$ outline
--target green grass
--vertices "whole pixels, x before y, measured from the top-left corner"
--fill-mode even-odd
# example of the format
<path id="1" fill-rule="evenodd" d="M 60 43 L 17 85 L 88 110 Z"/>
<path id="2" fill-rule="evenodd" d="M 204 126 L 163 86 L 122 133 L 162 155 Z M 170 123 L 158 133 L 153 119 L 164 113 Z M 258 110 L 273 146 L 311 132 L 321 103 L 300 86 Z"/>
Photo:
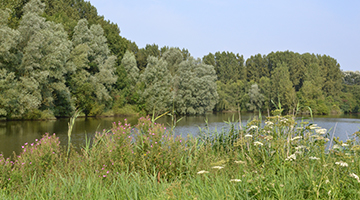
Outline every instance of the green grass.
<path id="1" fill-rule="evenodd" d="M 150 118 L 140 118 L 137 125 L 114 123 L 112 129 L 102 133 L 97 133 L 91 146 L 85 146 L 81 152 L 73 151 L 67 157 L 67 149 L 61 146 L 56 135 L 46 135 L 38 141 L 23 145 L 23 152 L 11 159 L 0 158 L 0 199 L 7 199 L 360 199 L 359 187 L 360 161 L 358 157 L 360 147 L 356 139 L 360 133 L 355 133 L 354 138 L 344 143 L 335 138 L 333 149 L 324 149 L 329 140 L 329 133 L 312 124 L 302 123 L 296 124 L 293 116 L 280 116 L 278 112 L 274 112 L 274 116 L 267 118 L 265 125 L 261 127 L 260 121 L 254 119 L 241 129 L 236 128 L 237 124 L 229 123 L 228 131 L 211 132 L 204 130 L 199 138 L 174 137 L 163 125 L 154 123 Z"/>

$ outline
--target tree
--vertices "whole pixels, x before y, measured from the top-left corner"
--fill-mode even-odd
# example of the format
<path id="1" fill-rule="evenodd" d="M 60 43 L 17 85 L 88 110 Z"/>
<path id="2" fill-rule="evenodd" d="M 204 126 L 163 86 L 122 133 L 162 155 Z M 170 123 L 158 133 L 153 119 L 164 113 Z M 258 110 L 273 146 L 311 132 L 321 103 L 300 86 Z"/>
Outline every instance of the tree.
<path id="1" fill-rule="evenodd" d="M 264 99 L 264 95 L 260 93 L 260 90 L 257 84 L 255 83 L 256 84 L 252 84 L 250 89 L 248 93 L 250 100 L 250 101 L 247 105 L 250 111 L 254 111 L 254 112 L 261 109 Z"/>
<path id="2" fill-rule="evenodd" d="M 230 52 L 225 52 L 219 53 L 221 52 L 216 52 L 215 55 L 215 65 L 214 65 L 218 79 L 224 83 L 232 82 L 236 82 L 238 80 L 243 80 L 245 77 L 245 72 L 244 61 L 243 56 L 238 55 L 240 54 L 235 55 L 234 53 Z"/>
<path id="3" fill-rule="evenodd" d="M 132 90 L 138 81 L 139 77 L 139 69 L 137 68 L 136 61 L 134 54 L 128 51 L 127 50 L 122 60 L 121 65 L 125 68 L 129 81 L 131 91 Z"/>
<path id="4" fill-rule="evenodd" d="M 69 69 L 72 69 L 69 75 L 69 85 L 71 89 L 76 106 L 82 108 L 86 116 L 91 115 L 97 115 L 102 113 L 106 108 L 110 106 L 111 99 L 110 92 L 114 83 L 116 82 L 115 70 L 116 58 L 115 56 L 110 56 L 110 51 L 106 43 L 107 41 L 103 34 L 104 33 L 100 25 L 92 25 L 89 30 L 87 20 L 83 19 L 82 18 L 74 29 L 74 34 L 72 39 L 74 48 L 72 51 L 68 64 Z"/>
<path id="5" fill-rule="evenodd" d="M 292 108 L 296 105 L 296 100 L 295 89 L 293 86 L 292 82 L 290 81 L 290 77 L 289 70 L 286 64 L 282 63 L 278 63 L 276 68 L 274 69 L 273 74 L 271 77 L 271 82 L 273 93 L 274 94 L 270 95 L 274 97 L 274 102 L 280 102 L 284 109 L 290 112 Z"/>
<path id="6" fill-rule="evenodd" d="M 246 73 L 248 82 L 253 81 L 258 83 L 261 77 L 270 77 L 270 71 L 267 60 L 267 56 L 263 56 L 260 54 L 256 54 L 258 55 L 252 56 L 246 60 Z"/>
<path id="7" fill-rule="evenodd" d="M 173 98 L 173 91 L 171 91 L 172 79 L 167 67 L 167 62 L 161 58 L 159 59 L 153 56 L 149 56 L 147 63 L 148 63 L 143 73 L 140 77 L 141 82 L 145 85 L 141 96 L 141 101 L 145 103 L 145 110 L 149 113 L 155 111 L 154 115 L 160 114 L 170 109 L 172 105 L 171 105 Z"/>
<path id="8" fill-rule="evenodd" d="M 41 15 L 44 9 L 44 5 L 38 0 L 32 0 L 24 6 L 23 13 L 18 30 L 20 34 L 20 38 L 17 47 L 18 54 L 21 54 L 21 61 L 19 65 L 14 65 L 14 69 L 10 70 L 15 72 L 18 83 L 19 90 L 24 93 L 23 99 L 19 100 L 24 104 L 34 105 L 19 110 L 25 110 L 24 115 L 28 111 L 28 116 L 32 116 L 32 113 L 37 113 L 42 112 L 48 117 L 67 114 L 72 110 L 69 95 L 69 91 L 65 84 L 65 80 L 64 75 L 67 71 L 65 64 L 69 54 L 71 43 L 68 41 L 66 33 L 61 25 L 46 21 Z M 56 105 L 58 98 L 62 99 L 62 106 Z"/>
<path id="9" fill-rule="evenodd" d="M 191 57 L 188 60 L 181 62 L 178 69 L 179 83 L 178 89 L 175 98 L 175 103 L 176 111 L 180 114 L 202 114 L 213 109 L 218 100 L 218 95 L 216 89 L 216 73 L 212 65 L 207 65 L 201 62 L 201 60 L 196 60 Z"/>
<path id="10" fill-rule="evenodd" d="M 259 83 L 260 89 L 260 93 L 264 95 L 264 105 L 267 110 L 268 116 L 270 116 L 270 109 L 272 108 L 271 103 L 272 98 L 271 87 L 271 81 L 269 77 L 264 76 L 260 78 Z"/>

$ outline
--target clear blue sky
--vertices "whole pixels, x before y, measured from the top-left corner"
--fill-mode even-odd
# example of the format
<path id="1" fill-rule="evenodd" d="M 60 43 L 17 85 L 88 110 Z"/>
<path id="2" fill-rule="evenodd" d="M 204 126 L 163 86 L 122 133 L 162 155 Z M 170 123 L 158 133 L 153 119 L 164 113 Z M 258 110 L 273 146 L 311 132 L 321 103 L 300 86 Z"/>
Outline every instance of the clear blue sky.
<path id="1" fill-rule="evenodd" d="M 301 53 L 326 54 L 336 59 L 340 65 L 342 70 L 360 70 L 360 0 L 346 0 L 342 1 L 334 0 L 250 0 L 246 1 L 236 0 L 146 0 L 89 0 L 97 9 L 99 14 L 112 22 L 117 23 L 121 31 L 120 35 L 134 42 L 141 48 L 148 44 L 156 44 L 160 47 L 165 46 L 187 48 L 192 56 L 201 58 L 210 52 L 225 51 L 238 53 L 246 58 L 256 54 L 267 54 L 273 51 L 284 51 L 288 50 Z"/>

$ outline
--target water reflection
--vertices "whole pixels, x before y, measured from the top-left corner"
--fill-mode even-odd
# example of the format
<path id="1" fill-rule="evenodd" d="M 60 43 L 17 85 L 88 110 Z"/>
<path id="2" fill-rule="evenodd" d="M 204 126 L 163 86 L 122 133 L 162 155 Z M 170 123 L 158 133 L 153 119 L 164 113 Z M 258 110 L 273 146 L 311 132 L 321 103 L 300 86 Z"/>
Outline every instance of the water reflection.
<path id="1" fill-rule="evenodd" d="M 8 122 L 0 121 L 0 151 L 6 156 L 11 156 L 13 151 L 20 152 L 21 146 L 25 143 L 31 143 L 46 133 L 56 133 L 60 140 L 61 144 L 67 144 L 67 137 L 68 123 L 69 119 L 57 119 L 59 120 L 45 121 L 14 121 Z M 208 129 L 211 131 L 225 129 L 228 127 L 224 121 L 237 121 L 239 117 L 234 113 L 219 113 L 215 114 L 209 114 L 198 116 L 192 116 L 184 117 L 177 125 L 175 132 L 178 135 L 186 136 L 190 134 L 196 137 L 199 133 L 199 127 L 203 129 Z M 78 118 L 73 129 L 72 142 L 76 148 L 85 145 L 85 133 L 89 139 L 93 137 L 96 131 L 102 132 L 103 129 L 110 129 L 113 122 L 124 121 L 125 117 L 109 117 L 105 118 Z M 360 128 L 360 115 L 340 115 L 338 116 L 320 116 L 314 118 L 314 123 L 318 124 L 318 126 L 328 129 L 332 129 L 331 134 L 336 124 L 335 136 L 343 140 L 350 138 L 352 134 Z M 171 118 L 168 116 L 160 119 L 156 122 L 167 125 L 169 127 L 171 123 Z M 254 115 L 250 114 L 242 114 L 242 124 L 245 125 L 248 120 L 252 119 Z M 127 118 L 127 122 L 133 125 L 137 123 L 137 117 Z M 206 125 L 205 121 L 209 122 Z"/>

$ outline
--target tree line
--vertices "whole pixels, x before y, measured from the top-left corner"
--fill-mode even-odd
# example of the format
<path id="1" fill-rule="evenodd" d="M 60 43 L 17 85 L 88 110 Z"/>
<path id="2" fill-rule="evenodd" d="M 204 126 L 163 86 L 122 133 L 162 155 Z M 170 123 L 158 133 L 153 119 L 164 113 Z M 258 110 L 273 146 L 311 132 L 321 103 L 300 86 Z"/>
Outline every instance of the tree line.
<path id="1" fill-rule="evenodd" d="M 286 112 L 292 112 L 298 105 L 302 105 L 302 112 L 309 105 L 317 115 L 342 112 L 359 112 L 360 98 L 360 76 L 358 72 L 342 72 L 336 60 L 326 55 L 300 54 L 288 51 L 284 52 L 273 52 L 267 55 L 255 55 L 245 60 L 242 55 L 226 52 L 209 53 L 201 59 L 194 59 L 187 49 L 183 49 L 165 46 L 160 48 L 155 43 L 140 49 L 136 44 L 120 36 L 120 31 L 117 25 L 105 20 L 90 3 L 82 0 L 60 0 L 56 1 L 24 0 L 6 1 L 2 0 L 0 10 L 0 117 L 7 119 L 45 119 L 71 115 L 77 107 L 87 116 L 93 116 L 105 114 L 125 114 L 126 107 L 134 111 L 159 114 L 171 110 L 181 115 L 200 114 L 210 111 L 234 111 L 239 109 L 243 111 L 270 111 L 279 101 Z"/>

